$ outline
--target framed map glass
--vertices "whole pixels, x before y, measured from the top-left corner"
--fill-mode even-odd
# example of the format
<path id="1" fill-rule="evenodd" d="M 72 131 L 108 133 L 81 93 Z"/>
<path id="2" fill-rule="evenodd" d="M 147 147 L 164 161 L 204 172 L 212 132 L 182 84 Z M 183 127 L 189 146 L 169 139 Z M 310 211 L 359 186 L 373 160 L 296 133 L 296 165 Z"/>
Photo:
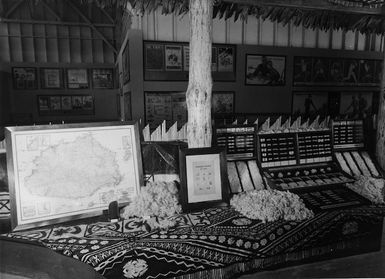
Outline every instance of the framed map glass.
<path id="1" fill-rule="evenodd" d="M 62 69 L 58 68 L 42 68 L 41 70 L 40 68 L 41 83 L 41 87 L 44 89 L 58 89 L 63 88 L 63 73 Z"/>
<path id="2" fill-rule="evenodd" d="M 6 147 L 8 159 L 7 167 L 9 182 L 11 205 L 11 223 L 14 230 L 41 226 L 98 215 L 108 208 L 109 202 L 118 201 L 120 205 L 126 205 L 136 196 L 143 182 L 139 135 L 137 124 L 130 122 L 101 122 L 97 123 L 6 127 Z"/>

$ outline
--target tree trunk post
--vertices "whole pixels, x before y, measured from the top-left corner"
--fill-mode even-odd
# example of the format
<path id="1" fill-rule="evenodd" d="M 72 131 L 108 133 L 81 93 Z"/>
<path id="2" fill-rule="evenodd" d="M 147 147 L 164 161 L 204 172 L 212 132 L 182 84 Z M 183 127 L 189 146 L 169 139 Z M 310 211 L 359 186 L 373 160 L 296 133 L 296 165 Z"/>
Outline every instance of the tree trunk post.
<path id="1" fill-rule="evenodd" d="M 382 170 L 385 170 L 385 57 L 384 58 L 382 68 L 381 88 L 379 96 L 379 105 L 377 119 L 377 131 L 376 148 L 376 152 L 377 160 Z M 385 55 L 385 51 L 384 54 Z"/>
<path id="2" fill-rule="evenodd" d="M 189 6 L 190 22 L 190 51 L 189 74 L 189 80 L 186 95 L 186 100 L 188 113 L 187 136 L 189 148 L 207 147 L 211 146 L 212 131 L 211 120 L 211 103 L 212 87 L 211 66 L 212 44 L 212 27 L 213 5 L 213 0 L 190 0 Z"/>

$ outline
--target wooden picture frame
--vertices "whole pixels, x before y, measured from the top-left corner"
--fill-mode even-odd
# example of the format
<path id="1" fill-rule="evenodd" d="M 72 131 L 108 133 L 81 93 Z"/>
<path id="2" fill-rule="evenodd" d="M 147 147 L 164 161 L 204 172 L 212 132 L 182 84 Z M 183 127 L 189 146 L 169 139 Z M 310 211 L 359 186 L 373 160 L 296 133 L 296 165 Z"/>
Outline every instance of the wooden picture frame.
<path id="1" fill-rule="evenodd" d="M 42 226 L 99 215 L 108 208 L 109 203 L 116 200 L 121 205 L 125 205 L 132 201 L 138 193 L 143 181 L 143 175 L 138 124 L 133 122 L 117 122 L 109 122 L 51 125 L 7 127 L 6 134 L 7 170 L 9 182 L 11 206 L 11 224 L 13 230 L 18 230 Z"/>
<path id="2" fill-rule="evenodd" d="M 300 115 L 306 118 L 313 117 L 318 115 L 323 116 L 327 115 L 329 112 L 329 96 L 328 92 L 316 91 L 317 92 L 309 91 L 297 91 L 293 93 L 292 108 L 292 115 Z"/>
<path id="3" fill-rule="evenodd" d="M 33 90 L 38 88 L 37 81 L 37 68 L 33 67 L 13 67 L 12 70 L 13 85 L 14 89 L 19 90 Z"/>
<path id="4" fill-rule="evenodd" d="M 44 89 L 61 89 L 64 87 L 63 78 L 63 69 L 59 68 L 41 68 L 40 71 L 41 88 Z"/>
<path id="5" fill-rule="evenodd" d="M 94 89 L 113 89 L 114 87 L 114 70 L 111 68 L 96 68 L 92 69 L 92 85 Z"/>
<path id="6" fill-rule="evenodd" d="M 210 148 L 199 148 L 183 149 L 179 151 L 180 177 L 181 181 L 180 196 L 180 200 L 183 212 L 186 212 L 203 209 L 209 207 L 228 204 L 229 200 L 229 187 L 227 174 L 226 157 L 226 153 L 223 148 L 212 147 Z"/>
<path id="7" fill-rule="evenodd" d="M 91 95 L 37 95 L 37 106 L 39 115 L 94 115 L 94 97 Z"/>
<path id="8" fill-rule="evenodd" d="M 88 89 L 89 85 L 88 70 L 84 68 L 78 68 L 74 69 L 67 69 L 67 88 L 70 89 Z"/>
<path id="9" fill-rule="evenodd" d="M 235 92 L 233 91 L 213 91 L 212 94 L 212 114 L 230 114 L 234 113 L 235 109 Z"/>
<path id="10" fill-rule="evenodd" d="M 246 67 L 245 84 L 248 85 L 271 86 L 285 86 L 286 56 L 270 55 L 246 54 Z"/>

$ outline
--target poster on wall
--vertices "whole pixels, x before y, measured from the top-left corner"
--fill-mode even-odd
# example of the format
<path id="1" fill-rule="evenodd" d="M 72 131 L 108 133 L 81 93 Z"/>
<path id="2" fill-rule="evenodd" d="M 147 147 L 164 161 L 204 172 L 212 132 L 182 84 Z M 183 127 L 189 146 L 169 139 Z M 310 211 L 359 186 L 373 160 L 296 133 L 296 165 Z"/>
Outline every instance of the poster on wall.
<path id="1" fill-rule="evenodd" d="M 286 56 L 277 56 L 255 55 L 250 55 L 246 54 L 246 85 L 270 85 L 277 86 L 285 84 L 285 68 Z"/>
<path id="2" fill-rule="evenodd" d="M 349 60 L 344 60 L 344 77 L 343 79 L 344 83 L 349 84 L 354 84 L 358 83 L 359 79 L 359 64 L 358 60 L 348 59 Z"/>
<path id="3" fill-rule="evenodd" d="M 294 57 L 294 70 L 293 77 L 294 85 L 303 85 L 311 83 L 312 63 L 312 58 L 306 57 Z"/>
<path id="4" fill-rule="evenodd" d="M 180 125 L 177 126 L 179 126 L 187 122 L 187 112 L 186 97 L 185 92 L 182 92 L 178 93 L 174 93 L 170 96 L 172 96 L 172 121 L 173 123 L 177 121 Z"/>
<path id="5" fill-rule="evenodd" d="M 12 68 L 12 74 L 14 89 L 37 89 L 37 72 L 36 68 L 30 67 L 16 67 Z"/>
<path id="6" fill-rule="evenodd" d="M 184 60 L 183 66 L 183 70 L 185 71 L 189 71 L 190 55 L 190 53 L 189 46 L 183 46 L 183 62 Z"/>
<path id="7" fill-rule="evenodd" d="M 166 58 L 165 65 L 166 71 L 182 71 L 182 46 L 174 45 L 166 45 L 165 48 L 165 60 Z"/>
<path id="8" fill-rule="evenodd" d="M 126 45 L 122 53 L 122 66 L 123 80 L 123 84 L 126 84 L 130 79 L 130 67 L 129 50 L 129 41 L 127 41 Z"/>
<path id="9" fill-rule="evenodd" d="M 146 92 L 145 95 L 145 103 L 146 123 L 150 125 L 150 128 L 154 128 L 159 125 L 165 120 L 168 121 L 172 121 L 172 104 L 171 99 L 172 101 L 171 95 L 166 93 L 162 93 Z"/>
<path id="10" fill-rule="evenodd" d="M 363 84 L 367 84 L 370 85 L 374 84 L 375 65 L 375 61 L 373 60 L 365 60 L 361 59 L 360 61 L 359 59 L 359 82 Z"/>
<path id="11" fill-rule="evenodd" d="M 56 68 L 42 68 L 40 69 L 41 83 L 41 88 L 46 89 L 58 89 L 63 88 L 63 76 L 62 69 Z"/>
<path id="12" fill-rule="evenodd" d="M 313 58 L 312 65 L 312 82 L 315 83 L 326 82 L 328 81 L 329 63 L 329 59 L 325 58 Z"/>
<path id="13" fill-rule="evenodd" d="M 61 97 L 59 96 L 50 96 L 50 101 L 49 99 L 50 105 L 50 110 L 53 111 L 60 111 L 61 109 Z"/>
<path id="14" fill-rule="evenodd" d="M 329 80 L 331 84 L 335 84 L 337 85 L 343 82 L 344 78 L 343 64 L 343 60 L 341 59 L 332 59 L 330 60 L 329 75 Z"/>
<path id="15" fill-rule="evenodd" d="M 68 85 L 67 85 L 69 89 L 85 89 L 89 88 L 88 77 L 88 73 L 87 69 L 67 69 L 67 81 Z"/>
<path id="16" fill-rule="evenodd" d="M 113 68 L 108 68 L 106 69 L 92 69 L 92 78 L 93 88 L 98 89 L 110 89 L 114 88 Z"/>
<path id="17" fill-rule="evenodd" d="M 212 97 L 212 113 L 234 113 L 234 92 L 213 92 Z"/>
<path id="18" fill-rule="evenodd" d="M 160 44 L 147 43 L 146 45 L 145 43 L 145 70 L 150 71 L 163 71 L 164 69 L 164 60 L 165 62 L 164 55 L 164 46 Z"/>
<path id="19" fill-rule="evenodd" d="M 37 95 L 38 109 L 39 115 L 67 115 L 71 114 L 78 115 L 94 115 L 94 100 L 93 96 L 89 95 Z"/>
<path id="20" fill-rule="evenodd" d="M 310 117 L 318 115 L 323 116 L 328 113 L 328 92 L 294 92 L 293 96 L 293 100 L 292 115 L 300 115 L 304 117 Z"/>
<path id="21" fill-rule="evenodd" d="M 339 110 L 340 115 L 346 115 L 350 118 L 365 118 L 373 113 L 372 112 L 373 92 L 341 92 L 340 103 L 340 112 Z"/>
<path id="22" fill-rule="evenodd" d="M 234 58 L 235 52 L 233 47 L 216 47 L 218 53 L 217 55 L 217 59 L 218 67 L 217 65 L 218 72 L 233 72 L 234 70 Z"/>
<path id="23" fill-rule="evenodd" d="M 11 214 L 12 229 L 17 230 L 51 224 L 93 216 L 101 215 L 103 210 L 108 209 L 109 202 L 118 201 L 120 205 L 126 205 L 135 198 L 143 181 L 138 128 L 136 124 L 125 122 L 103 122 L 90 124 L 52 125 L 9 127 L 6 130 L 7 156 L 10 156 L 7 166 L 8 171 L 14 173 L 17 178 L 10 182 Z"/>

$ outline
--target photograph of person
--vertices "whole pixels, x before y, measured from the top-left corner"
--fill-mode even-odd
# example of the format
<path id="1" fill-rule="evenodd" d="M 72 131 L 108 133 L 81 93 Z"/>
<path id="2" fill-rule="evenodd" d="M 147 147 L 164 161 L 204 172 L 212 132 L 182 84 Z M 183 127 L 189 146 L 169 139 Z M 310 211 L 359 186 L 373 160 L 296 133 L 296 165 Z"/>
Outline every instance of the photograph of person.
<path id="1" fill-rule="evenodd" d="M 313 60 L 313 64 L 312 71 L 313 69 L 312 76 L 312 81 L 316 83 L 320 82 L 324 82 L 327 81 L 328 76 L 327 78 L 329 60 L 324 58 L 314 58 Z"/>
<path id="2" fill-rule="evenodd" d="M 356 60 L 345 60 L 344 63 L 344 76 L 343 81 L 346 83 L 357 83 L 358 81 L 358 74 L 359 68 L 358 61 Z"/>
<path id="3" fill-rule="evenodd" d="M 300 115 L 306 118 L 318 115 L 322 116 L 328 113 L 328 92 L 296 92 L 293 96 L 293 115 Z"/>
<path id="4" fill-rule="evenodd" d="M 372 113 L 372 106 L 373 92 L 341 92 L 340 109 L 340 115 L 346 115 L 350 118 L 365 118 Z"/>
<path id="5" fill-rule="evenodd" d="M 343 69 L 343 61 L 341 60 L 336 59 L 332 59 L 330 62 L 329 78 L 330 82 L 335 83 L 342 83 L 343 81 L 344 74 Z"/>
<path id="6" fill-rule="evenodd" d="M 247 63 L 246 84 L 265 85 L 283 85 L 285 80 L 285 56 L 273 56 L 247 55 Z"/>
<path id="7" fill-rule="evenodd" d="M 295 57 L 294 60 L 294 84 L 303 84 L 311 82 L 312 63 L 312 59 L 311 58 L 303 57 Z"/>

